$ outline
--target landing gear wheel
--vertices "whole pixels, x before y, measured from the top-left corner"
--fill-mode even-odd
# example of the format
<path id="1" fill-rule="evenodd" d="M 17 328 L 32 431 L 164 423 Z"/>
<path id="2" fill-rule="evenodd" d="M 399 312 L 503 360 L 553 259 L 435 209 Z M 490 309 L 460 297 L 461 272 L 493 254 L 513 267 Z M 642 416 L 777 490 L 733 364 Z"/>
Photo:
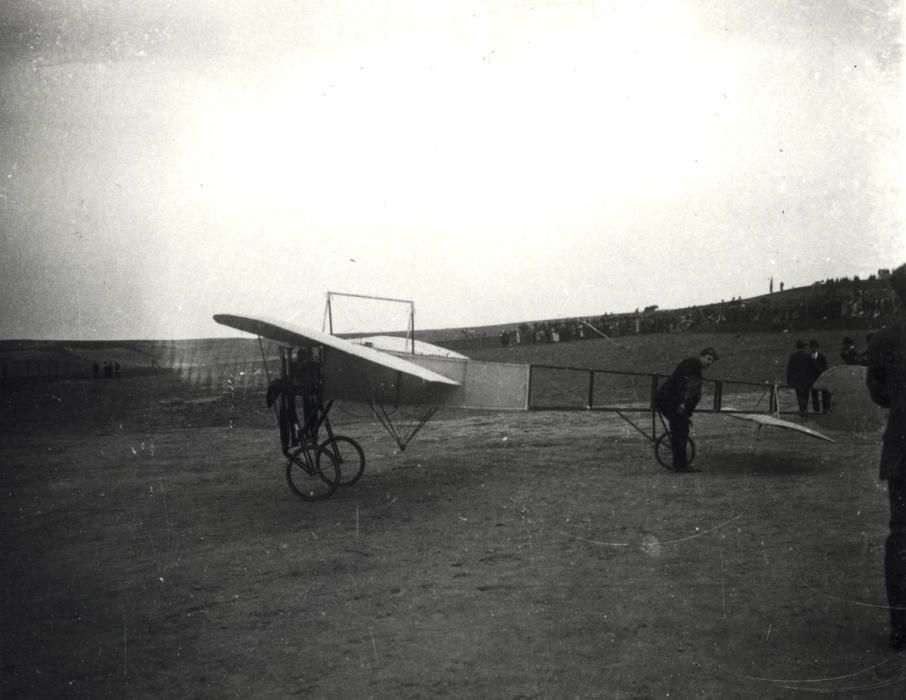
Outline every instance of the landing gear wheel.
<path id="1" fill-rule="evenodd" d="M 655 453 L 657 461 L 665 468 L 672 471 L 673 465 L 672 461 L 673 453 L 670 441 L 670 437 L 668 433 L 663 433 L 657 440 L 655 446 Z M 694 440 L 690 436 L 687 441 L 686 448 L 687 467 L 691 467 L 696 451 Z"/>
<path id="2" fill-rule="evenodd" d="M 288 485 L 295 494 L 304 500 L 313 501 L 329 498 L 339 486 L 340 480 L 340 473 L 338 464 L 332 454 L 324 453 L 322 448 L 312 445 L 295 448 L 289 455 L 286 470 L 286 476 Z"/>
<path id="3" fill-rule="evenodd" d="M 357 482 L 364 472 L 365 464 L 365 456 L 362 448 L 357 441 L 347 436 L 335 435 L 322 443 L 318 451 L 318 460 L 320 464 L 321 455 L 326 454 L 331 456 L 337 464 L 339 471 L 339 482 L 341 486 L 349 486 Z"/>

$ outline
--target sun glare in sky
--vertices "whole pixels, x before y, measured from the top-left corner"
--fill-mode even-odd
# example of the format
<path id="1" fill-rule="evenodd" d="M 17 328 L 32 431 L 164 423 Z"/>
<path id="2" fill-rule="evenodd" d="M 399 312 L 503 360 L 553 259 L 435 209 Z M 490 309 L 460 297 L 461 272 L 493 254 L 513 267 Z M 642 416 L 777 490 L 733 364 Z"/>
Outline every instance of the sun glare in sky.
<path id="1" fill-rule="evenodd" d="M 319 327 L 327 289 L 415 299 L 421 327 L 467 325 L 686 305 L 765 293 L 771 276 L 788 287 L 895 266 L 903 256 L 901 18 L 898 4 L 836 4 L 831 10 L 808 3 L 767 2 L 750 11 L 731 1 L 702 6 L 699 2 L 413 3 L 405 7 L 353 2 L 255 4 L 236 0 L 173 8 L 151 0 L 127 6 L 97 0 L 76 6 L 27 3 L 0 12 L 7 51 L 0 56 L 5 100 L 0 138 L 9 157 L 0 199 L 8 256 L 1 332 L 4 337 L 194 337 L 229 333 L 209 320 L 214 312 L 261 313 Z"/>

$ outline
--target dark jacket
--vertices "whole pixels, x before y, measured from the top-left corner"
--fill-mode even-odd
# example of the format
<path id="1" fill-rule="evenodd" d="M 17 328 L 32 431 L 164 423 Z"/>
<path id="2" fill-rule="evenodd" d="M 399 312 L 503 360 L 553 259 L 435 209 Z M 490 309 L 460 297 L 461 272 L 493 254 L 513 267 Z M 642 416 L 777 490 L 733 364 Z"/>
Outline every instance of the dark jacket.
<path id="1" fill-rule="evenodd" d="M 656 392 L 655 401 L 656 407 L 666 414 L 680 412 L 690 417 L 701 397 L 703 374 L 701 359 L 694 357 L 681 361 L 672 374 L 660 387 Z"/>
<path id="2" fill-rule="evenodd" d="M 828 365 L 826 357 L 818 351 L 813 359 L 810 355 L 810 359 L 815 373 L 815 379 L 828 369 Z"/>
<path id="3" fill-rule="evenodd" d="M 820 373 L 813 362 L 811 357 L 807 350 L 801 349 L 794 352 L 789 359 L 787 369 L 787 385 L 794 387 L 811 387 L 814 383 Z"/>
<path id="4" fill-rule="evenodd" d="M 906 321 L 880 332 L 875 335 L 868 349 L 867 385 L 872 398 L 879 405 L 889 409 L 888 423 L 884 434 L 880 468 L 880 479 L 886 479 L 892 476 L 906 477 Z"/>
<path id="5" fill-rule="evenodd" d="M 846 365 L 855 365 L 859 364 L 859 359 L 860 355 L 854 346 L 847 346 L 841 350 L 840 356 Z"/>

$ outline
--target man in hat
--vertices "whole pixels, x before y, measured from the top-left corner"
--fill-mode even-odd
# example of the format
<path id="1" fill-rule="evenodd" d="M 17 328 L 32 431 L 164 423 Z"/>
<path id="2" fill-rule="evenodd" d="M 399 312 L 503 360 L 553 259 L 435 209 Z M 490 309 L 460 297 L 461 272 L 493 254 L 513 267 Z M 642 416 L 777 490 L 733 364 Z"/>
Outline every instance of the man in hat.
<path id="1" fill-rule="evenodd" d="M 827 360 L 824 354 L 819 351 L 819 342 L 813 339 L 809 343 L 809 351 L 813 372 L 812 385 L 816 381 L 821 374 L 828 369 L 828 365 Z M 820 391 L 812 388 L 811 397 L 813 410 L 817 413 L 829 409 L 829 396 L 827 391 Z"/>
<path id="2" fill-rule="evenodd" d="M 717 352 L 711 347 L 703 349 L 699 357 L 688 358 L 679 363 L 672 374 L 657 391 L 655 397 L 655 406 L 668 420 L 671 444 L 673 470 L 677 472 L 685 472 L 690 470 L 687 460 L 686 448 L 690 430 L 691 416 L 701 397 L 703 371 L 712 365 L 718 358 Z"/>
<path id="3" fill-rule="evenodd" d="M 890 645 L 896 649 L 906 649 L 906 319 L 878 333 L 873 337 L 867 351 L 868 365 L 866 382 L 872 398 L 878 405 L 889 409 L 888 421 L 883 438 L 879 478 L 887 481 L 890 510 L 889 530 L 885 550 L 885 579 L 891 622 Z M 902 265 L 892 272 L 889 281 L 900 302 L 901 315 L 906 305 L 906 265 Z"/>
<path id="4" fill-rule="evenodd" d="M 795 350 L 788 359 L 787 372 L 787 384 L 793 388 L 796 395 L 800 417 L 805 418 L 807 415 L 809 394 L 812 386 L 817 376 L 804 340 L 796 340 Z"/>
<path id="5" fill-rule="evenodd" d="M 852 339 L 848 336 L 843 338 L 840 355 L 845 364 L 850 365 L 854 365 L 859 364 L 859 354 Z"/>

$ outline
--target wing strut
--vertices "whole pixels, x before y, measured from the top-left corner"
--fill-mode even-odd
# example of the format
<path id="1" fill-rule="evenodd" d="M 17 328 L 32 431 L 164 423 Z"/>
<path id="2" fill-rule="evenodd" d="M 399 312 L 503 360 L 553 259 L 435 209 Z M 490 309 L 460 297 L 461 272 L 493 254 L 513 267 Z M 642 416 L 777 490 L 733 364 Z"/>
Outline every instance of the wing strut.
<path id="1" fill-rule="evenodd" d="M 390 436 L 394 439 L 398 446 L 400 451 L 404 451 L 409 443 L 432 417 L 436 412 L 438 407 L 430 407 L 424 413 L 417 417 L 413 424 L 405 426 L 394 424 L 392 417 L 383 404 L 370 401 L 369 405 L 374 415 L 376 416 Z"/>

